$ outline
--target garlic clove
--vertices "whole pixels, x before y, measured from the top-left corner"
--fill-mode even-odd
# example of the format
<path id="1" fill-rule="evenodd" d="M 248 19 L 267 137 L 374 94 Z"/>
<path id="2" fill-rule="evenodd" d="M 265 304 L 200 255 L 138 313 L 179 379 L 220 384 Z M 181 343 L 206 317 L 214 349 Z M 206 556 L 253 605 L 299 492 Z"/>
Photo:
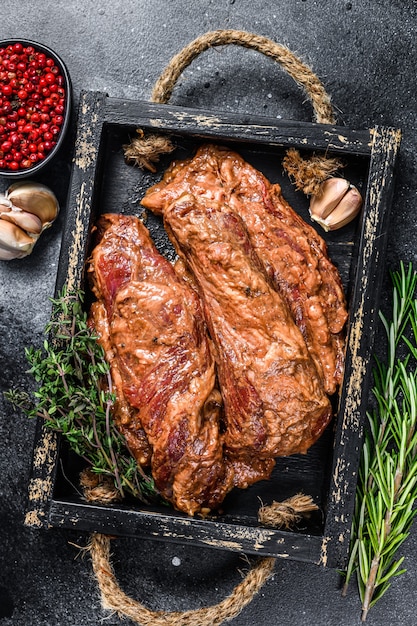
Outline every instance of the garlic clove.
<path id="1" fill-rule="evenodd" d="M 0 213 L 0 219 L 6 220 L 17 225 L 23 230 L 31 234 L 35 234 L 39 235 L 42 231 L 42 223 L 40 219 L 36 215 L 15 208 L 7 212 Z"/>
<path id="2" fill-rule="evenodd" d="M 36 238 L 30 236 L 24 231 L 16 225 L 8 221 L 1 219 L 0 222 L 0 247 L 7 251 L 16 253 L 13 258 L 20 258 L 31 253 L 36 242 Z"/>
<path id="3" fill-rule="evenodd" d="M 362 198 L 360 193 L 357 188 L 350 184 L 347 180 L 340 178 L 330 178 L 322 183 L 320 193 L 312 197 L 310 203 L 310 218 L 320 224 L 325 231 L 335 230 L 345 225 L 354 219 L 361 209 L 362 203 Z"/>
<path id="4" fill-rule="evenodd" d="M 362 205 L 362 198 L 360 193 L 354 185 L 350 185 L 349 189 L 340 201 L 335 207 L 332 212 L 328 214 L 325 218 L 311 217 L 320 224 L 325 231 L 329 231 L 336 230 L 344 226 L 354 219 L 358 214 Z"/>
<path id="5" fill-rule="evenodd" d="M 354 187 L 352 185 L 347 193 L 334 210 L 324 221 L 328 230 L 335 230 L 344 226 L 354 219 L 361 209 L 362 203 L 362 198 L 360 192 Z"/>
<path id="6" fill-rule="evenodd" d="M 341 178 L 333 177 L 325 180 L 320 187 L 320 194 L 311 196 L 310 207 L 310 215 L 313 220 L 317 218 L 324 219 L 330 214 L 348 191 L 350 184 L 348 180 Z"/>
<path id="7" fill-rule="evenodd" d="M 14 206 L 39 217 L 42 223 L 42 230 L 49 227 L 53 223 L 59 212 L 59 203 L 54 193 L 46 186 L 42 184 L 30 181 L 22 181 L 14 184 L 10 186 L 6 193 L 7 199 L 11 201 Z"/>

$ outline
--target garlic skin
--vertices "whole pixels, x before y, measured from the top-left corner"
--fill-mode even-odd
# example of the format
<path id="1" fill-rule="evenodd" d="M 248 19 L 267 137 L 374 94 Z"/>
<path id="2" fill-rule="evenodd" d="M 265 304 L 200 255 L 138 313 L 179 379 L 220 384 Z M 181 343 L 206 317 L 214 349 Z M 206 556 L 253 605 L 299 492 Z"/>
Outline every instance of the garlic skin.
<path id="1" fill-rule="evenodd" d="M 0 260 L 11 260 L 30 255 L 38 238 L 45 229 L 50 227 L 59 213 L 60 208 L 56 196 L 47 186 L 30 181 L 23 181 L 11 185 L 4 195 L 0 195 Z"/>
<path id="2" fill-rule="evenodd" d="M 42 184 L 29 181 L 25 181 L 16 183 L 10 186 L 6 193 L 7 199 L 15 206 L 26 212 L 36 215 L 42 221 L 42 231 L 50 227 L 58 215 L 59 211 L 59 205 L 55 194 L 46 186 Z"/>
<path id="3" fill-rule="evenodd" d="M 357 188 L 350 184 L 346 179 L 333 177 L 326 180 L 322 183 L 320 193 L 311 197 L 309 210 L 311 219 L 317 222 L 326 231 L 330 231 L 338 229 L 352 221 L 360 211 L 362 204 L 362 198 L 360 193 Z"/>
<path id="4" fill-rule="evenodd" d="M 18 226 L 23 230 L 33 235 L 40 235 L 43 229 L 41 220 L 37 216 L 17 208 L 14 207 L 8 211 L 1 212 L 1 219 L 11 222 Z"/>
<path id="5" fill-rule="evenodd" d="M 21 252 L 13 251 L 3 248 L 0 245 L 0 260 L 7 261 L 18 259 L 28 256 L 29 252 Z"/>
<path id="6" fill-rule="evenodd" d="M 11 253 L 15 253 L 13 258 L 21 258 L 31 253 L 36 240 L 16 225 L 8 221 L 1 219 L 0 222 L 0 254 L 2 251 L 7 258 Z"/>

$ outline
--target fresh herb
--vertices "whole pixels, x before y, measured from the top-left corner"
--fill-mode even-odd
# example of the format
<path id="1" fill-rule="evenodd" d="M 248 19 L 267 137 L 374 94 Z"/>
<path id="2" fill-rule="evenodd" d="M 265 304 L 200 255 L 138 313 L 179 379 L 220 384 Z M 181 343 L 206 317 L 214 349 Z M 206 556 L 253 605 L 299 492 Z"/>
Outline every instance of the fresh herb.
<path id="1" fill-rule="evenodd" d="M 407 270 L 401 263 L 400 271 L 391 273 L 393 288 L 392 318 L 390 322 L 381 312 L 380 316 L 387 338 L 386 359 L 375 358 L 374 383 L 373 393 L 375 406 L 368 413 L 369 428 L 365 432 L 358 482 L 350 548 L 350 558 L 345 576 L 344 595 L 352 575 L 356 572 L 362 607 L 362 621 L 366 620 L 370 608 L 380 599 L 390 586 L 392 579 L 406 571 L 402 566 L 404 556 L 398 557 L 398 550 L 408 536 L 410 527 L 417 511 L 414 507 L 417 496 L 417 301 L 415 295 L 417 276 L 410 263 Z"/>
<path id="2" fill-rule="evenodd" d="M 122 497 L 128 493 L 145 502 L 158 498 L 152 477 L 143 471 L 128 450 L 124 439 L 115 426 L 112 417 L 112 411 L 115 400 L 109 366 L 105 358 L 104 351 L 88 324 L 87 315 L 83 307 L 84 292 L 70 293 L 64 288 L 56 299 L 52 299 L 52 316 L 45 329 L 46 337 L 42 349 L 26 348 L 26 357 L 31 367 L 29 371 L 39 386 L 32 396 L 26 392 L 11 390 L 5 394 L 7 399 L 20 408 L 31 418 L 42 417 L 48 427 L 61 433 L 68 442 L 72 450 L 86 461 L 94 473 L 112 478 L 115 486 Z"/>

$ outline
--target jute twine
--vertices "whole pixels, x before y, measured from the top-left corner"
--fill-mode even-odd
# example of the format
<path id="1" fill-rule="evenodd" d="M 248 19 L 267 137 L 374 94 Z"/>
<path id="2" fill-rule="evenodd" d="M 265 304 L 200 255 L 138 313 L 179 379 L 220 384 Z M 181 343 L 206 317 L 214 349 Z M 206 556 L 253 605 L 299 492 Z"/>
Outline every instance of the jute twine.
<path id="1" fill-rule="evenodd" d="M 321 82 L 311 68 L 286 47 L 273 41 L 266 37 L 239 30 L 217 30 L 205 34 L 194 40 L 173 57 L 155 84 L 152 93 L 151 100 L 156 103 L 164 104 L 169 101 L 178 78 L 197 56 L 210 48 L 232 44 L 257 51 L 279 63 L 282 67 L 304 91 L 312 103 L 315 122 L 325 124 L 335 124 L 335 116 L 330 97 Z M 321 155 L 313 155 L 309 158 L 302 158 L 298 150 L 289 149 L 283 161 L 283 166 L 298 189 L 309 195 L 318 193 L 321 183 L 343 166 L 340 160 Z M 137 129 L 138 137 L 132 139 L 129 145 L 124 146 L 127 161 L 154 172 L 156 163 L 159 159 L 160 155 L 173 150 L 174 146 L 168 138 L 155 134 L 145 135 L 142 129 Z"/>
<path id="2" fill-rule="evenodd" d="M 157 103 L 167 103 L 172 95 L 173 89 L 179 77 L 186 68 L 199 55 L 210 48 L 225 45 L 236 45 L 257 51 L 279 63 L 282 67 L 304 90 L 313 104 L 315 119 L 318 123 L 335 124 L 335 118 L 330 98 L 319 79 L 311 69 L 286 47 L 271 40 L 266 37 L 239 30 L 218 30 L 204 34 L 193 41 L 174 56 L 155 84 L 151 99 Z"/>
<path id="3" fill-rule="evenodd" d="M 91 556 L 93 569 L 101 594 L 101 601 L 104 609 L 116 612 L 122 617 L 127 617 L 142 626 L 217 626 L 236 617 L 252 600 L 272 574 L 276 561 L 276 557 L 265 557 L 260 559 L 256 565 L 252 567 L 240 583 L 235 587 L 230 595 L 216 605 L 180 612 L 153 611 L 140 602 L 130 597 L 120 588 L 111 561 L 111 537 L 100 533 L 93 533 L 87 548 Z M 318 509 L 310 496 L 298 494 L 281 503 L 275 501 L 269 506 L 262 505 L 259 510 L 258 517 L 259 522 L 266 526 L 288 529 L 301 520 L 303 515 Z M 121 498 L 112 481 L 85 469 L 80 476 L 80 482 L 87 500 L 91 502 L 108 504 Z"/>
<path id="4" fill-rule="evenodd" d="M 237 585 L 229 596 L 216 605 L 182 612 L 152 611 L 125 594 L 120 588 L 111 565 L 110 550 L 110 538 L 101 534 L 96 534 L 91 537 L 90 549 L 93 567 L 102 595 L 103 608 L 112 610 L 139 623 L 143 626 L 218 626 L 238 615 L 241 611 L 253 598 L 274 570 L 275 558 L 269 557 L 262 559 L 258 566 L 250 570 L 242 582 Z"/>
<path id="5" fill-rule="evenodd" d="M 117 612 L 122 617 L 127 617 L 141 626 L 217 626 L 236 617 L 254 597 L 272 574 L 276 559 L 272 557 L 261 558 L 227 597 L 216 605 L 182 612 L 152 611 L 141 603 L 127 596 L 119 586 L 112 566 L 110 550 L 111 537 L 96 532 L 91 538 L 88 548 L 92 559 L 93 570 L 99 586 L 103 608 Z M 313 71 L 286 47 L 261 36 L 238 30 L 219 30 L 204 34 L 193 41 L 172 59 L 154 86 L 151 99 L 156 103 L 168 103 L 176 83 L 183 70 L 201 53 L 212 47 L 232 44 L 255 50 L 278 62 L 289 75 L 301 86 L 312 102 L 316 123 L 334 124 L 335 118 L 330 99 L 323 86 Z M 297 187 L 307 193 L 312 193 L 318 184 L 327 178 L 342 165 L 337 160 L 315 155 L 310 159 L 303 159 L 297 150 L 289 150 L 284 160 L 284 166 Z M 271 527 L 289 529 L 308 513 L 318 509 L 310 496 L 298 494 L 281 503 L 274 501 L 271 505 L 259 507 L 259 524 Z M 136 136 L 129 145 L 124 147 L 127 160 L 154 172 L 160 155 L 172 151 L 174 147 L 169 138 L 145 133 L 139 128 Z M 119 496 L 112 483 L 89 472 L 84 472 L 81 481 L 85 496 L 90 501 L 108 503 Z"/>

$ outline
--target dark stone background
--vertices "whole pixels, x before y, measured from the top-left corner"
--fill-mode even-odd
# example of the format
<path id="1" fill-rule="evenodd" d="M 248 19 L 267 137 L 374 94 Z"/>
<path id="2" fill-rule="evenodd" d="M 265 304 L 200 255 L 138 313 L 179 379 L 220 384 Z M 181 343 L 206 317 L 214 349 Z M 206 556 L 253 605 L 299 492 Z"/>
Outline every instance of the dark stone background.
<path id="1" fill-rule="evenodd" d="M 280 0 L 113 0 L 23 1 L 1 1 L 0 39 L 23 37 L 47 44 L 63 56 L 72 77 L 76 104 L 81 89 L 104 91 L 115 97 L 149 100 L 152 86 L 171 57 L 199 34 L 219 28 L 237 28 L 265 35 L 293 50 L 313 67 L 331 95 L 341 124 L 354 128 L 367 128 L 379 124 L 401 128 L 403 134 L 393 206 L 387 268 L 396 268 L 400 260 L 415 262 L 417 137 L 416 130 L 417 3 L 413 0 Z M 5 626 L 80 626 L 128 624 L 102 610 L 89 559 L 80 555 L 77 545 L 85 545 L 87 536 L 65 531 L 33 531 L 23 526 L 35 425 L 14 411 L 0 396 L 0 623 Z M 127 593 L 146 602 L 153 609 L 182 610 L 215 603 L 227 595 L 240 580 L 247 563 L 238 555 L 150 541 L 123 539 L 113 543 L 113 561 L 121 584 Z M 2 390 L 27 384 L 24 346 L 41 344 L 43 328 L 49 316 L 49 298 L 53 293 L 65 211 L 65 198 L 70 168 L 69 154 L 48 172 L 48 183 L 56 192 L 63 206 L 61 216 L 28 259 L 0 264 L 0 378 Z M 311 121 L 311 106 L 297 86 L 278 67 L 255 52 L 230 47 L 204 53 L 182 76 L 171 100 L 173 104 Z M 252 603 L 231 622 L 233 626 L 313 623 L 323 626 L 350 626 L 360 622 L 360 606 L 355 587 L 342 600 L 338 573 L 307 564 L 278 560 L 273 575 Z M 402 549 L 406 570 L 368 616 L 368 626 L 392 625 L 416 626 L 417 531 L 415 527 Z M 180 566 L 173 566 L 174 557 L 180 558 Z"/>

